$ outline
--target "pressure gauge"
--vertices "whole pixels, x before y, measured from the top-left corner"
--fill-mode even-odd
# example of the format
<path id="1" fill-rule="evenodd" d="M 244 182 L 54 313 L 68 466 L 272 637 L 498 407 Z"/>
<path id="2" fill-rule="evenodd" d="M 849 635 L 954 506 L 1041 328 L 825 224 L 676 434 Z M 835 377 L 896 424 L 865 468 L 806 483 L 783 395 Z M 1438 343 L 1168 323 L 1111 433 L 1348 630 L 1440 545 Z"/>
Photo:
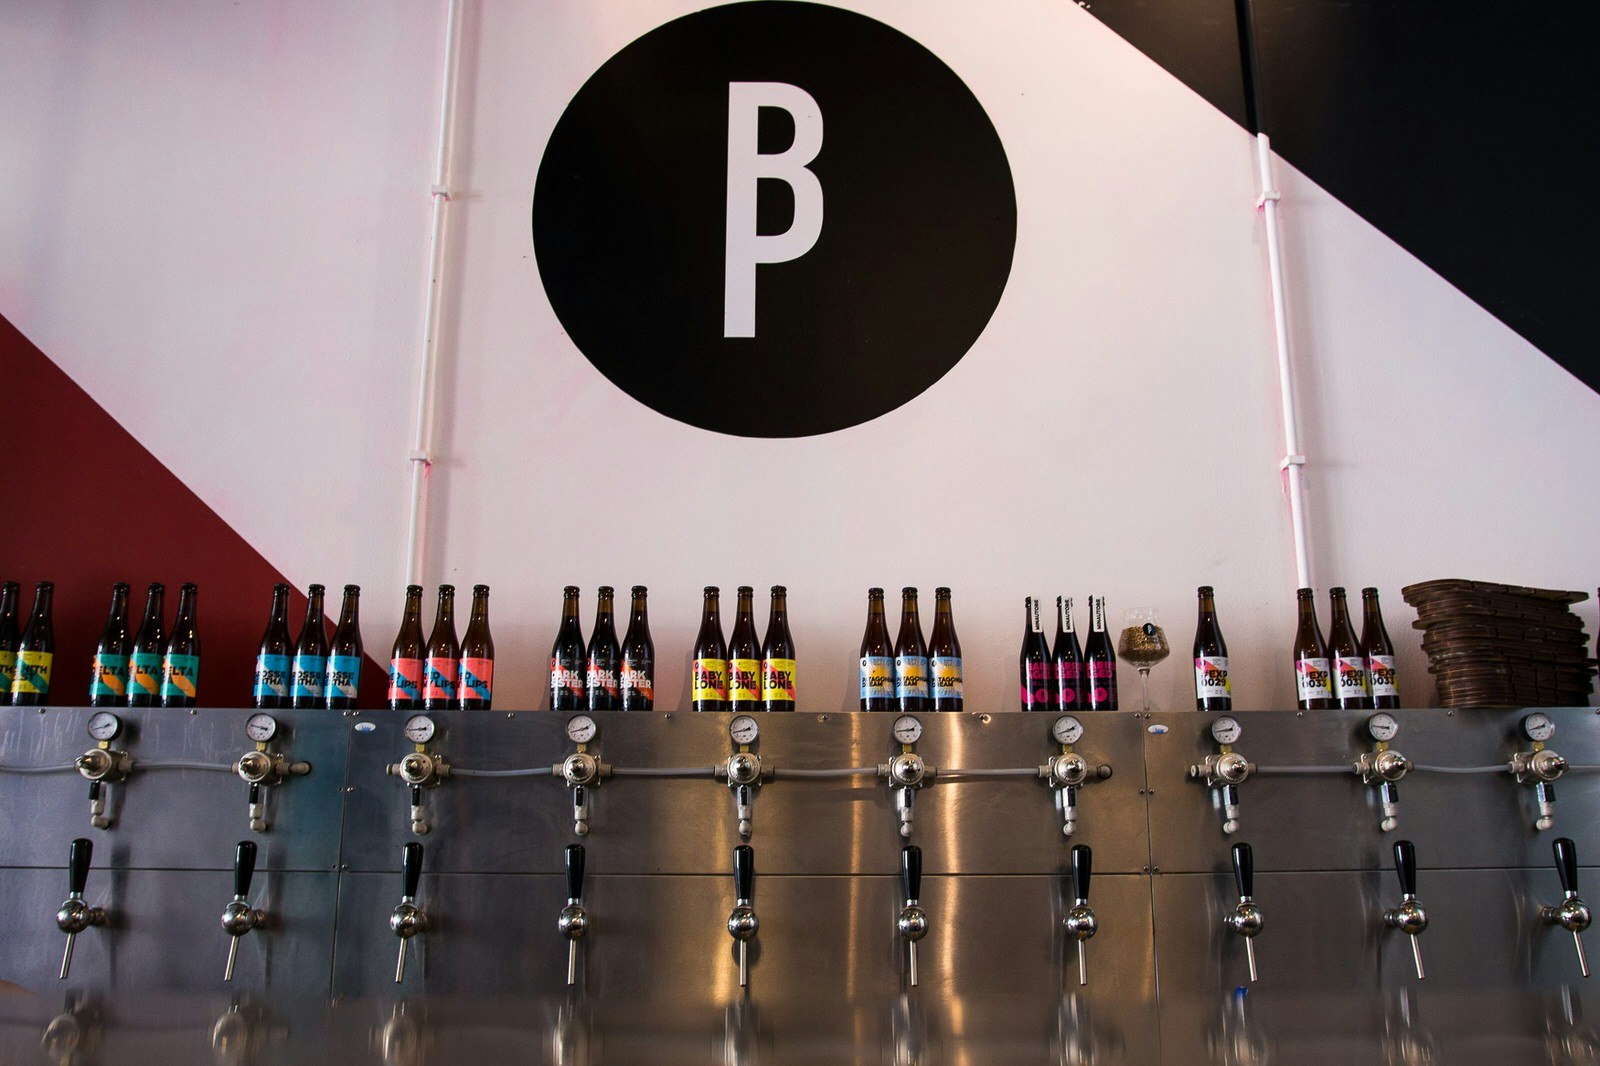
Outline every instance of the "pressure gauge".
<path id="1" fill-rule="evenodd" d="M 1555 733 L 1555 723 L 1545 713 L 1534 713 L 1525 717 L 1521 724 L 1522 731 L 1529 740 L 1536 742 L 1547 742 Z"/>
<path id="2" fill-rule="evenodd" d="M 1211 734 L 1217 743 L 1227 745 L 1237 742 L 1242 732 L 1241 728 L 1237 720 L 1230 716 L 1220 716 L 1212 722 L 1210 729 Z"/>
<path id="3" fill-rule="evenodd" d="M 918 719 L 910 715 L 902 715 L 893 723 L 892 732 L 895 740 L 903 744 L 911 744 L 916 742 L 922 734 L 922 726 Z"/>
<path id="4" fill-rule="evenodd" d="M 118 716 L 109 712 L 101 711 L 91 716 L 87 723 L 87 730 L 90 737 L 95 741 L 102 742 L 113 740 L 121 733 L 123 723 Z"/>
<path id="5" fill-rule="evenodd" d="M 414 743 L 421 744 L 429 742 L 435 734 L 435 725 L 432 719 L 425 715 L 416 715 L 407 720 L 404 726 L 403 732 L 406 739 Z"/>
<path id="6" fill-rule="evenodd" d="M 270 715 L 263 713 L 253 715 L 247 720 L 246 727 L 247 736 L 252 740 L 261 743 L 265 743 L 273 739 L 278 729 L 278 722 Z"/>
<path id="7" fill-rule="evenodd" d="M 749 715 L 742 714 L 733 718 L 729 724 L 729 735 L 734 742 L 741 745 L 752 744 L 759 736 L 759 727 L 756 719 Z"/>
<path id="8" fill-rule="evenodd" d="M 1387 742 L 1393 740 L 1399 731 L 1399 723 L 1392 715 L 1385 713 L 1379 713 L 1371 716 L 1366 723 L 1366 729 L 1373 740 L 1380 742 Z"/>
<path id="9" fill-rule="evenodd" d="M 1081 723 L 1076 717 L 1069 715 L 1064 715 L 1057 718 L 1052 728 L 1052 735 L 1057 742 L 1064 745 L 1075 744 L 1082 736 L 1084 731 Z"/>
<path id="10" fill-rule="evenodd" d="M 577 715 L 568 720 L 566 727 L 566 735 L 572 742 L 580 744 L 587 743 L 596 737 L 598 730 L 597 725 L 593 719 L 586 715 Z"/>

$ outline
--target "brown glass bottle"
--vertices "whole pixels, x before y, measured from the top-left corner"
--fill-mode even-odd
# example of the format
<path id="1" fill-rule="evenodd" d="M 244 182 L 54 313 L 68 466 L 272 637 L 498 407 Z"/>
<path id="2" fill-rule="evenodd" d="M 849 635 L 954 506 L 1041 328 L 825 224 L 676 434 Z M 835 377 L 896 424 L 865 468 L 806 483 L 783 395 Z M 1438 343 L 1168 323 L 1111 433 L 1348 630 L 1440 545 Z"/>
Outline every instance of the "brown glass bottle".
<path id="1" fill-rule="evenodd" d="M 201 644 L 197 626 L 197 585 L 183 582 L 180 586 L 179 601 L 173 626 L 169 635 L 163 660 L 161 702 L 164 708 L 191 708 L 197 706 L 201 658 Z"/>
<path id="2" fill-rule="evenodd" d="M 737 592 L 735 620 L 728 644 L 729 668 L 729 711 L 745 712 L 761 710 L 761 649 L 753 623 L 753 587 L 739 585 Z"/>
<path id="3" fill-rule="evenodd" d="M 133 707 L 151 707 L 160 705 L 162 667 L 166 645 L 164 622 L 164 584 L 152 582 L 148 588 L 146 605 L 140 627 L 134 638 L 129 660 L 128 706 Z"/>
<path id="4" fill-rule="evenodd" d="M 491 710 L 495 651 L 488 619 L 490 586 L 483 584 L 474 585 L 469 623 L 462 641 L 460 653 L 458 703 L 462 710 Z"/>
<path id="5" fill-rule="evenodd" d="M 15 676 L 11 689 L 12 704 L 18 706 L 45 705 L 49 697 L 55 648 L 53 625 L 53 582 L 41 582 L 37 584 L 33 609 L 19 641 Z"/>
<path id="6" fill-rule="evenodd" d="M 930 687 L 929 708 L 936 712 L 958 712 L 964 710 L 964 690 L 962 652 L 954 625 L 950 588 L 939 586 L 936 590 L 936 607 L 935 620 L 928 644 Z"/>
<path id="7" fill-rule="evenodd" d="M 588 643 L 585 675 L 587 708 L 592 711 L 616 710 L 620 708 L 620 648 L 616 635 L 614 620 L 614 589 L 610 586 L 601 586 L 598 590 L 596 620 Z"/>
<path id="8" fill-rule="evenodd" d="M 1348 710 L 1372 709 L 1366 662 L 1356 638 L 1349 614 L 1345 589 L 1341 587 L 1330 588 L 1331 613 L 1328 646 L 1331 678 L 1336 708 Z"/>
<path id="9" fill-rule="evenodd" d="M 769 620 L 761 651 L 762 707 L 769 712 L 795 711 L 797 699 L 796 670 L 796 654 L 787 619 L 786 588 L 776 584 L 771 590 L 771 600 Z"/>
<path id="10" fill-rule="evenodd" d="M 274 586 L 268 621 L 258 648 L 252 686 L 252 705 L 261 709 L 280 709 L 292 706 L 291 686 L 293 646 L 287 623 L 288 607 L 291 588 L 288 584 L 280 583 Z"/>
<path id="11" fill-rule="evenodd" d="M 895 645 L 895 693 L 899 710 L 909 713 L 926 711 L 930 701 L 930 689 L 928 675 L 927 648 L 920 625 L 917 588 L 905 587 L 902 591 L 902 613 Z"/>
<path id="12" fill-rule="evenodd" d="M 423 685 L 426 651 L 420 620 L 420 602 L 424 590 L 422 586 L 413 584 L 406 587 L 402 621 L 391 649 L 388 692 L 387 699 L 389 708 L 397 710 L 418 710 L 423 708 Z"/>
<path id="13" fill-rule="evenodd" d="M 1038 600 L 1028 596 L 1025 600 L 1025 629 L 1019 657 L 1020 702 L 1022 711 L 1047 711 L 1051 705 L 1051 675 L 1053 671 L 1050 649 L 1042 630 Z"/>
<path id="14" fill-rule="evenodd" d="M 694 711 L 725 711 L 728 706 L 728 651 L 720 622 L 719 589 L 713 585 L 704 588 L 702 618 L 694 647 L 691 674 L 691 700 Z"/>
<path id="15" fill-rule="evenodd" d="M 1202 586 L 1197 589 L 1198 617 L 1193 647 L 1196 710 L 1211 712 L 1226 712 L 1232 709 L 1231 685 L 1227 647 L 1218 623 L 1212 586 Z"/>
<path id="16" fill-rule="evenodd" d="M 344 586 L 340 615 L 329 648 L 324 685 L 325 706 L 329 709 L 341 710 L 356 709 L 358 702 L 360 674 L 364 658 L 364 645 L 360 634 L 359 613 L 359 585 L 348 584 Z"/>
<path id="17" fill-rule="evenodd" d="M 1395 709 L 1401 706 L 1398 688 L 1398 679 L 1394 647 L 1387 633 L 1381 614 L 1378 589 L 1372 586 L 1362 589 L 1363 605 L 1363 622 L 1360 649 L 1367 663 L 1373 709 Z"/>
<path id="18" fill-rule="evenodd" d="M 315 583 L 308 587 L 308 600 L 306 614 L 296 643 L 292 667 L 292 706 L 299 709 L 323 706 L 329 644 L 326 630 L 324 608 L 325 586 Z"/>
<path id="19" fill-rule="evenodd" d="M 621 658 L 621 709 L 625 711 L 648 711 L 653 710 L 654 648 L 648 622 L 647 587 L 637 584 L 631 588 L 630 619 L 622 641 Z"/>
<path id="20" fill-rule="evenodd" d="M 1067 711 L 1079 709 L 1083 705 L 1082 690 L 1086 678 L 1083 672 L 1083 653 L 1076 633 L 1072 598 L 1057 596 L 1058 628 L 1052 653 L 1052 693 L 1053 707 Z"/>
<path id="21" fill-rule="evenodd" d="M 449 584 L 443 584 L 439 586 L 436 618 L 428 639 L 424 669 L 424 709 L 429 710 L 443 710 L 454 706 L 458 696 L 459 675 L 461 650 L 454 622 L 453 608 L 455 588 Z"/>
<path id="22" fill-rule="evenodd" d="M 868 590 L 868 604 L 867 617 L 859 652 L 859 709 L 866 712 L 895 710 L 898 706 L 895 683 L 894 649 L 887 630 L 883 588 L 873 587 Z"/>
<path id="23" fill-rule="evenodd" d="M 89 690 L 89 705 L 96 707 L 124 706 L 127 696 L 127 664 L 131 641 L 128 614 L 129 584 L 119 582 L 113 585 L 112 598 L 107 620 L 96 648 Z"/>
<path id="24" fill-rule="evenodd" d="M 11 691 L 15 677 L 17 653 L 20 637 L 17 620 L 18 601 L 20 586 L 18 582 L 8 581 L 0 585 L 0 706 L 11 706 Z"/>
<path id="25" fill-rule="evenodd" d="M 579 617 L 580 599 L 580 587 L 571 585 L 564 587 L 562 614 L 550 659 L 550 680 L 551 710 L 574 711 L 586 707 L 586 646 Z"/>
<path id="26" fill-rule="evenodd" d="M 1332 708 L 1334 704 L 1331 680 L 1331 668 L 1326 645 L 1322 637 L 1316 616 L 1313 589 L 1303 588 L 1297 591 L 1299 619 L 1294 647 L 1294 659 L 1297 693 L 1297 706 L 1303 710 L 1320 710 Z"/>

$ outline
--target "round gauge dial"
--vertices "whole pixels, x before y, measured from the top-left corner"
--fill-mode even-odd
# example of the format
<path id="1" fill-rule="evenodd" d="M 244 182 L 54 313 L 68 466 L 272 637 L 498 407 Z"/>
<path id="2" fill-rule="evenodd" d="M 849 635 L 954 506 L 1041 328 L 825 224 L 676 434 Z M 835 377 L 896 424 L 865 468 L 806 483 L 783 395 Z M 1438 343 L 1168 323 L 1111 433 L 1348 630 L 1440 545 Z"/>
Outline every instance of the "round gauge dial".
<path id="1" fill-rule="evenodd" d="M 1549 716 L 1543 713 L 1533 713 L 1524 718 L 1522 722 L 1522 729 L 1527 738 L 1536 742 L 1543 742 L 1549 740 L 1555 733 L 1555 724 Z"/>
<path id="2" fill-rule="evenodd" d="M 1082 724 L 1076 717 L 1069 715 L 1064 715 L 1057 718 L 1052 728 L 1052 735 L 1057 742 L 1066 745 L 1074 744 L 1082 737 L 1084 730 Z"/>
<path id="3" fill-rule="evenodd" d="M 435 734 L 435 724 L 432 719 L 425 715 L 416 715 L 407 720 L 403 730 L 405 738 L 411 742 L 419 744 L 426 743 L 432 739 Z"/>
<path id="4" fill-rule="evenodd" d="M 1369 734 L 1375 741 L 1388 742 L 1398 735 L 1399 723 L 1392 715 L 1385 713 L 1380 713 L 1371 716 L 1367 721 L 1366 727 Z"/>
<path id="5" fill-rule="evenodd" d="M 902 715 L 893 723 L 892 732 L 895 740 L 903 744 L 915 743 L 922 734 L 922 726 L 919 720 L 910 715 Z"/>
<path id="6" fill-rule="evenodd" d="M 1220 716 L 1213 721 L 1210 731 L 1215 741 L 1220 744 L 1233 744 L 1239 739 L 1242 730 L 1237 720 L 1230 716 Z"/>
<path id="7" fill-rule="evenodd" d="M 87 730 L 90 737 L 97 741 L 109 741 L 118 736 L 122 728 L 122 722 L 116 715 L 109 712 L 101 711 L 91 716 L 87 723 Z"/>
<path id="8" fill-rule="evenodd" d="M 742 745 L 753 743 L 759 736 L 759 727 L 757 721 L 749 715 L 742 714 L 733 718 L 729 724 L 729 735 L 734 742 Z"/>
<path id="9" fill-rule="evenodd" d="M 264 743 L 273 739 L 278 729 L 278 722 L 270 715 L 263 713 L 253 715 L 247 720 L 246 727 L 247 736 L 253 741 Z"/>
<path id="10" fill-rule="evenodd" d="M 566 727 L 566 734 L 569 740 L 575 743 L 586 743 L 594 739 L 598 731 L 597 725 L 593 719 L 586 715 L 577 715 L 568 720 Z"/>

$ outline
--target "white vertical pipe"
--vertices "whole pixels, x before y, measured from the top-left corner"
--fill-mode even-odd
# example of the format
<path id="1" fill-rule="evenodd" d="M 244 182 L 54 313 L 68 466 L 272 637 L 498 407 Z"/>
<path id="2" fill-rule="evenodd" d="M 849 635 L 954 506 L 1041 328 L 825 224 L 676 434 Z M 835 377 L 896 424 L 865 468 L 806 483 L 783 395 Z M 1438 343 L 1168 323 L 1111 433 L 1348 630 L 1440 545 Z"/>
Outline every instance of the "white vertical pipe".
<path id="1" fill-rule="evenodd" d="M 1264 217 L 1283 423 L 1285 457 L 1280 464 L 1286 475 L 1293 535 L 1298 588 L 1311 587 L 1311 582 L 1303 475 L 1306 460 L 1300 446 L 1291 357 L 1281 243 L 1277 212 L 1280 195 L 1273 183 L 1269 137 L 1264 133 L 1257 133 L 1256 142 L 1260 196 L 1258 202 Z"/>
<path id="2" fill-rule="evenodd" d="M 424 347 L 419 367 L 412 448 L 408 456 L 411 478 L 405 574 L 406 584 L 419 583 L 426 550 L 425 536 L 428 492 L 433 456 L 435 382 L 439 358 L 439 325 L 445 270 L 445 225 L 450 193 L 448 182 L 453 151 L 453 119 L 458 63 L 459 0 L 448 0 L 436 156 L 432 188 L 432 218 L 429 248 L 429 274 L 423 317 Z"/>

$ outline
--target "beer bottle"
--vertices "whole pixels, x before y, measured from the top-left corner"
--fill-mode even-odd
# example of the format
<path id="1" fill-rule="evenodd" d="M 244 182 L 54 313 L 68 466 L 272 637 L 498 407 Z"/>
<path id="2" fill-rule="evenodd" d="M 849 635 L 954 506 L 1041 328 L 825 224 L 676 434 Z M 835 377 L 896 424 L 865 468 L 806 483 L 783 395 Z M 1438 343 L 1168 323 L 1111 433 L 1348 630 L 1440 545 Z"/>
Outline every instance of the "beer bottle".
<path id="1" fill-rule="evenodd" d="M 289 584 L 279 583 L 274 586 L 269 619 L 261 641 L 256 659 L 252 693 L 254 706 L 263 709 L 276 709 L 292 706 L 291 683 L 293 664 L 293 649 L 287 623 L 288 603 L 291 590 Z"/>
<path id="2" fill-rule="evenodd" d="M 921 712 L 926 710 L 929 700 L 927 650 L 920 625 L 916 587 L 905 587 L 902 591 L 902 614 L 895 646 L 895 690 L 898 707 L 903 712 Z"/>
<path id="3" fill-rule="evenodd" d="M 1228 654 L 1225 641 L 1218 624 L 1212 586 L 1202 586 L 1197 589 L 1198 607 L 1198 619 L 1193 648 L 1195 679 L 1196 709 L 1200 711 L 1225 712 L 1232 709 Z"/>
<path id="4" fill-rule="evenodd" d="M 951 603 L 951 589 L 939 586 L 936 590 L 936 615 L 928 647 L 930 659 L 931 695 L 930 708 L 936 712 L 964 710 L 963 664 L 960 644 L 954 627 Z"/>
<path id="5" fill-rule="evenodd" d="M 201 644 L 197 628 L 197 584 L 184 582 L 180 587 L 179 601 L 173 627 L 169 635 L 162 667 L 161 703 L 164 708 L 191 708 L 197 705 L 201 650 Z"/>
<path id="6" fill-rule="evenodd" d="M 324 603 L 325 587 L 320 584 L 311 584 L 308 589 L 308 603 L 305 618 L 296 643 L 292 668 L 292 707 L 297 708 L 315 708 L 323 705 L 329 643 L 327 638 L 324 617 Z"/>
<path id="7" fill-rule="evenodd" d="M 648 624 L 647 587 L 636 584 L 631 591 L 632 597 L 629 623 L 624 636 L 621 652 L 621 709 L 625 711 L 649 711 L 653 709 L 654 647 Z"/>
<path id="8" fill-rule="evenodd" d="M 43 705 L 48 699 L 55 646 L 53 627 L 53 582 L 40 582 L 36 587 L 35 603 L 19 642 L 15 676 L 11 692 L 13 706 Z"/>
<path id="9" fill-rule="evenodd" d="M 1058 628 L 1052 653 L 1054 706 L 1061 710 L 1075 710 L 1082 706 L 1081 680 L 1083 653 L 1076 633 L 1072 598 L 1057 596 Z"/>
<path id="10" fill-rule="evenodd" d="M 1294 651 L 1297 688 L 1297 706 L 1303 710 L 1331 709 L 1333 701 L 1328 654 L 1316 617 L 1313 589 L 1302 588 L 1297 591 L 1299 618 Z"/>
<path id="11" fill-rule="evenodd" d="M 761 708 L 760 674 L 761 670 L 761 656 L 753 621 L 753 587 L 739 585 L 737 592 L 735 621 L 728 644 L 729 668 L 729 710 L 733 712 L 755 711 Z"/>
<path id="12" fill-rule="evenodd" d="M 1044 711 L 1050 709 L 1051 697 L 1050 675 L 1052 671 L 1050 650 L 1042 631 L 1038 600 L 1028 596 L 1025 600 L 1025 630 L 1019 658 L 1021 709 L 1025 711 Z"/>
<path id="13" fill-rule="evenodd" d="M 551 653 L 550 672 L 551 710 L 570 711 L 583 709 L 586 705 L 586 648 L 579 618 L 579 587 L 567 585 L 564 590 L 562 617 Z"/>
<path id="14" fill-rule="evenodd" d="M 488 622 L 489 585 L 474 585 L 470 618 L 461 646 L 459 694 L 459 705 L 463 710 L 492 709 L 492 697 L 494 662 L 494 646 Z"/>
<path id="15" fill-rule="evenodd" d="M 761 696 L 764 709 L 769 712 L 794 711 L 797 697 L 795 651 L 787 620 L 786 587 L 776 584 L 771 590 L 771 603 L 768 624 L 761 651 Z"/>
<path id="16" fill-rule="evenodd" d="M 1360 650 L 1367 663 L 1373 709 L 1394 709 L 1400 707 L 1395 653 L 1382 618 L 1377 587 L 1367 587 L 1362 590 L 1364 616 Z"/>
<path id="17" fill-rule="evenodd" d="M 125 705 L 127 696 L 128 655 L 131 645 L 128 616 L 129 584 L 114 583 L 111 604 L 106 624 L 96 647 L 89 692 L 89 705 L 96 707 L 111 707 Z"/>
<path id="18" fill-rule="evenodd" d="M 359 604 L 360 586 L 348 583 L 344 588 L 340 616 L 333 635 L 328 655 L 324 685 L 325 705 L 330 710 L 354 709 L 357 705 L 361 669 L 364 658 L 364 648 L 359 625 Z"/>
<path id="19" fill-rule="evenodd" d="M 1116 657 L 1113 645 L 1106 628 L 1105 613 L 1105 598 L 1090 595 L 1091 629 L 1085 645 L 1084 657 L 1088 683 L 1082 688 L 1086 709 L 1098 711 L 1113 711 L 1118 709 L 1116 669 Z"/>
<path id="20" fill-rule="evenodd" d="M 17 623 L 17 604 L 20 591 L 20 583 L 9 581 L 0 586 L 0 706 L 9 706 L 16 670 L 17 652 L 20 641 L 20 636 Z"/>
<path id="21" fill-rule="evenodd" d="M 889 711 L 897 708 L 893 647 L 887 631 L 883 588 L 873 587 L 868 590 L 868 616 L 860 647 L 859 680 L 860 684 L 859 709 L 863 711 Z"/>
<path id="22" fill-rule="evenodd" d="M 585 687 L 588 709 L 592 711 L 617 710 L 620 706 L 620 647 L 616 636 L 614 622 L 614 589 L 610 586 L 601 586 L 598 590 L 596 619 L 587 648 Z"/>
<path id="23" fill-rule="evenodd" d="M 720 622 L 719 589 L 713 585 L 704 588 L 704 601 L 702 619 L 696 639 L 692 667 L 691 694 L 694 711 L 722 711 L 727 709 L 728 689 L 728 653 Z"/>
<path id="24" fill-rule="evenodd" d="M 438 592 L 438 602 L 435 621 L 426 646 L 424 670 L 424 708 L 431 711 L 447 709 L 455 705 L 458 694 L 458 682 L 461 651 L 455 628 L 453 615 L 454 585 L 440 584 Z"/>
<path id="25" fill-rule="evenodd" d="M 1355 635 L 1349 615 L 1345 589 L 1341 587 L 1330 588 L 1331 614 L 1328 652 L 1331 662 L 1331 675 L 1336 705 L 1339 709 L 1362 710 L 1372 708 L 1366 662 Z"/>
<path id="26" fill-rule="evenodd" d="M 149 707 L 159 705 L 163 662 L 166 644 L 164 624 L 164 584 L 152 583 L 148 586 L 146 606 L 140 628 L 135 636 L 130 654 L 128 694 L 128 706 L 133 707 Z"/>
<path id="27" fill-rule="evenodd" d="M 420 623 L 420 603 L 424 587 L 413 584 L 406 587 L 402 621 L 391 649 L 388 696 L 388 706 L 395 710 L 417 710 L 423 707 L 423 681 L 426 651 Z"/>

